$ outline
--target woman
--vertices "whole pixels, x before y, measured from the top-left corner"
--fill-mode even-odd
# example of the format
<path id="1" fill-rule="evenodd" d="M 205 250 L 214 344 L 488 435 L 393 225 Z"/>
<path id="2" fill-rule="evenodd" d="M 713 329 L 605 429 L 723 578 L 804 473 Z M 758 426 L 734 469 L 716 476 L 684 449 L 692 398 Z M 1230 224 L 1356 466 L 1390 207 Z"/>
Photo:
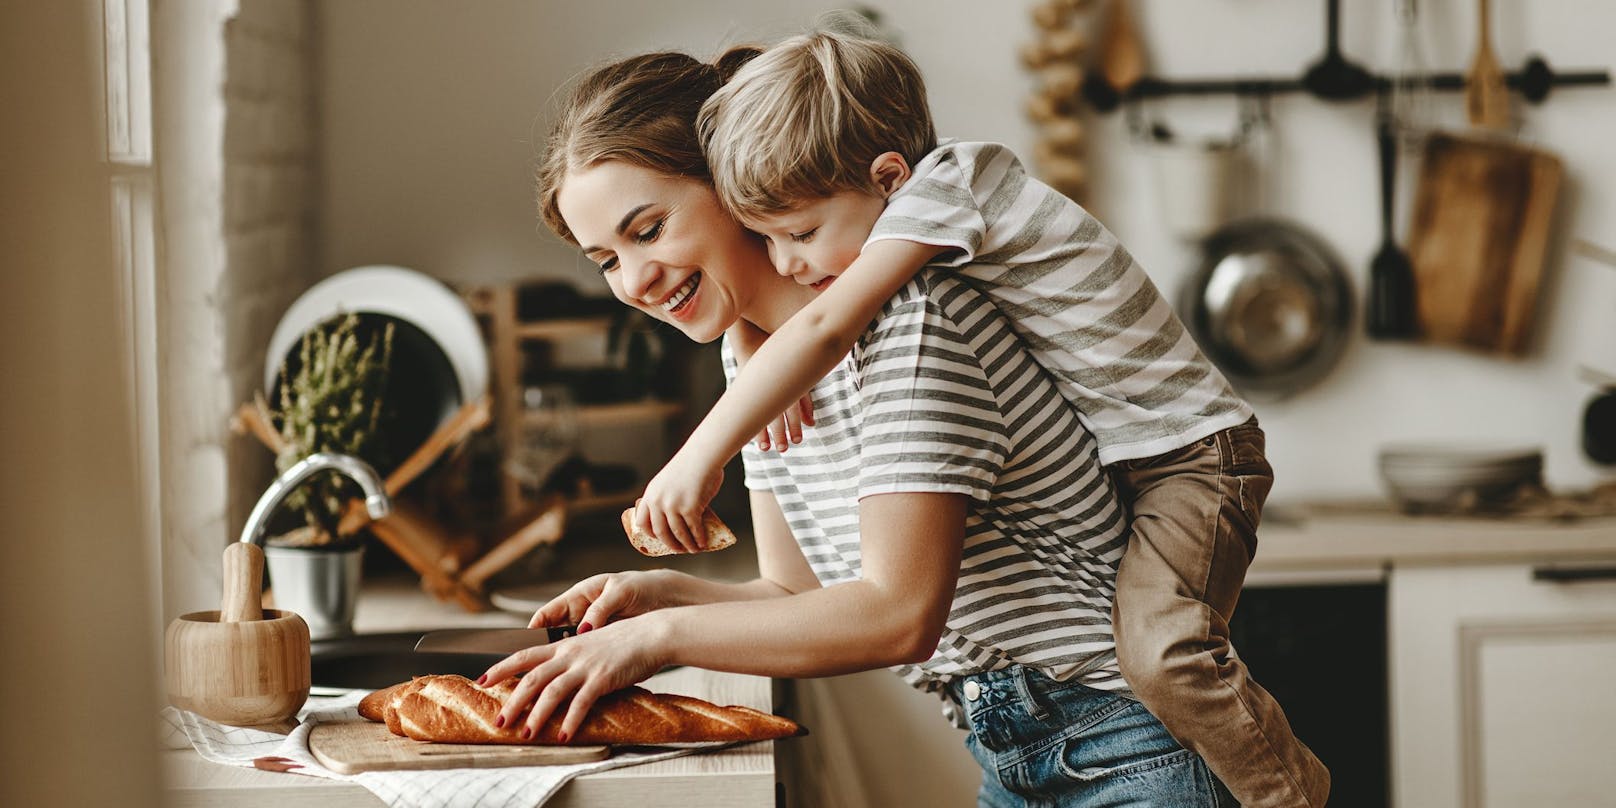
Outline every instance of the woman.
<path id="1" fill-rule="evenodd" d="M 488 670 L 484 684 L 525 673 L 497 721 L 514 723 L 530 703 L 526 735 L 563 708 L 562 738 L 571 737 L 596 699 L 674 664 L 777 677 L 815 677 L 890 666 L 915 686 L 943 695 L 970 733 L 968 744 L 984 768 L 981 803 L 1210 805 L 1233 804 L 1199 758 L 1181 748 L 1128 691 L 1117 669 L 1111 634 L 1111 605 L 1117 565 L 1127 541 L 1125 512 L 1097 459 L 1094 441 L 986 298 L 949 277 L 924 273 L 891 300 L 851 354 L 812 391 L 816 423 L 787 454 L 745 453 L 761 577 L 743 584 L 710 582 L 667 570 L 599 575 L 580 583 L 535 613 L 532 625 L 579 624 L 578 637 L 516 653 Z M 714 193 L 692 128 L 698 108 L 734 65 L 708 66 L 681 54 L 652 54 L 612 64 L 581 81 L 562 110 L 539 181 L 546 222 L 598 264 L 617 298 L 705 343 L 742 319 L 772 333 L 814 293 L 775 272 L 762 243 L 726 215 Z"/>

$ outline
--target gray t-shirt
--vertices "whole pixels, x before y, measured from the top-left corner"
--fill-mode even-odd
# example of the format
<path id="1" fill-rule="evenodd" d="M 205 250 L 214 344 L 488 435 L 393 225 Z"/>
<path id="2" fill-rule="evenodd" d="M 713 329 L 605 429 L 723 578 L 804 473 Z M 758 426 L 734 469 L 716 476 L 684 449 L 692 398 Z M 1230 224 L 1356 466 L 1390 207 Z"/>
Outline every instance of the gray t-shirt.
<path id="1" fill-rule="evenodd" d="M 812 390 L 816 426 L 804 428 L 804 440 L 784 454 L 760 451 L 750 443 L 743 453 L 748 488 L 773 493 L 816 577 L 827 587 L 858 579 L 862 573 L 858 499 L 888 492 L 949 492 L 969 497 L 961 571 L 949 616 L 936 652 L 925 663 L 894 668 L 909 683 L 935 693 L 953 676 L 1025 664 L 1059 680 L 1075 679 L 1098 689 L 1128 692 L 1115 660 L 1111 615 L 1116 571 L 1129 537 L 1126 513 L 1096 453 L 1096 442 L 1002 316 L 981 292 L 943 271 L 925 269 L 890 301 L 850 354 Z M 725 373 L 733 380 L 735 363 L 725 343 Z"/>
<path id="2" fill-rule="evenodd" d="M 1102 463 L 1153 456 L 1177 449 L 1252 418 L 1252 410 L 1205 355 L 1135 259 L 1100 222 L 1069 198 L 1027 174 L 1013 153 L 1000 144 L 951 142 L 938 147 L 915 166 L 912 177 L 889 199 L 868 240 L 900 239 L 952 249 L 939 260 L 983 290 L 1011 324 L 1098 440 Z"/>

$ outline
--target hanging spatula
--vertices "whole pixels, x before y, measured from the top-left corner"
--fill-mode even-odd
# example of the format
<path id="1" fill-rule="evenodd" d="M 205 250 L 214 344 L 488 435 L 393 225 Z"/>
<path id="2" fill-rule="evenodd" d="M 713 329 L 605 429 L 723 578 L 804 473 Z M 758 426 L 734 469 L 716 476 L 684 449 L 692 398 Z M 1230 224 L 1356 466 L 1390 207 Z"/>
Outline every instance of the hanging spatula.
<path id="1" fill-rule="evenodd" d="M 1366 326 L 1370 336 L 1380 339 L 1406 339 L 1415 336 L 1417 330 L 1416 317 L 1414 272 L 1408 256 L 1397 243 L 1393 215 L 1395 192 L 1396 145 L 1394 122 L 1386 97 L 1382 93 L 1377 113 L 1377 135 L 1381 173 L 1381 205 L 1383 241 L 1370 267 Z"/>

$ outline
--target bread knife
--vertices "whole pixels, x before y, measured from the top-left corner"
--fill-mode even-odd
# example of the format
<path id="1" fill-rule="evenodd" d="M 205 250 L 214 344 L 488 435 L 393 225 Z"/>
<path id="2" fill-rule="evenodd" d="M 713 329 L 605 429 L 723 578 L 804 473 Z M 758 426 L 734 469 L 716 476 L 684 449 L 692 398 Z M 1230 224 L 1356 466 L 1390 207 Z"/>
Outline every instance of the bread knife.
<path id="1" fill-rule="evenodd" d="M 540 628 L 494 628 L 444 629 L 425 633 L 414 646 L 415 651 L 423 653 L 467 653 L 507 655 L 523 649 L 556 641 L 576 633 L 574 626 Z"/>

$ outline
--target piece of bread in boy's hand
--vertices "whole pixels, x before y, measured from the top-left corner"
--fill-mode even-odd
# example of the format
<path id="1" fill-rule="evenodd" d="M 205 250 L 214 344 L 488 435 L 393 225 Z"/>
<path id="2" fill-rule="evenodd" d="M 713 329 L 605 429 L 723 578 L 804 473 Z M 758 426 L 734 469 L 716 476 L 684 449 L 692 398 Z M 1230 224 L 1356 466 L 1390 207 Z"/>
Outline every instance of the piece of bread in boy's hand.
<path id="1" fill-rule="evenodd" d="M 622 512 L 621 522 L 627 536 L 633 547 L 643 555 L 655 557 L 680 553 L 678 549 L 668 547 L 653 534 L 637 528 L 633 523 L 635 508 L 631 507 Z M 710 508 L 703 512 L 703 521 L 707 535 L 707 544 L 700 552 L 721 550 L 733 546 L 737 540 L 735 535 L 716 515 Z"/>

